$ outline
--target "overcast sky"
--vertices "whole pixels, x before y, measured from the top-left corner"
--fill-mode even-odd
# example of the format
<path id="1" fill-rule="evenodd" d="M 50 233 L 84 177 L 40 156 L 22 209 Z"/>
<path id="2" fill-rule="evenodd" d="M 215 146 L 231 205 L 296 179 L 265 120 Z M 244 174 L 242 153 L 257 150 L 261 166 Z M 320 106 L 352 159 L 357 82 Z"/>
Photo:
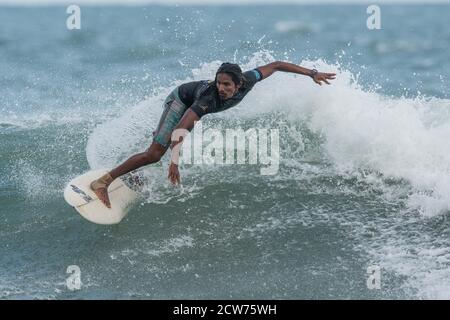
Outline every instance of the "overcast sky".
<path id="1" fill-rule="evenodd" d="M 177 4 L 181 5 L 186 4 L 206 4 L 210 5 L 219 4 L 272 4 L 291 3 L 295 4 L 310 3 L 314 4 L 323 3 L 329 3 L 342 4 L 349 3 L 372 4 L 395 3 L 401 4 L 412 3 L 421 3 L 426 4 L 431 3 L 445 3 L 449 4 L 450 0 L 369 0 L 0 0 L 0 4 L 17 5 L 38 5 L 59 4 L 63 5 L 74 4 L 80 5 L 97 4 L 165 4 L 170 5 Z"/>

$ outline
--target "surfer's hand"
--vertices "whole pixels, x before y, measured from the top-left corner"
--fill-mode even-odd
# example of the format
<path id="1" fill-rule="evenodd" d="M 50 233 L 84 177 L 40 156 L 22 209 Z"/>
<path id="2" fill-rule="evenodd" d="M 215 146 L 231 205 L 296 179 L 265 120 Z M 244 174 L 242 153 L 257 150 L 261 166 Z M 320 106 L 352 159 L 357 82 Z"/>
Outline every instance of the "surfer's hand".
<path id="1" fill-rule="evenodd" d="M 169 166 L 168 178 L 173 185 L 180 184 L 180 176 L 178 168 L 178 165 L 171 163 Z"/>
<path id="2" fill-rule="evenodd" d="M 314 81 L 315 82 L 320 85 L 322 85 L 322 81 L 328 84 L 331 84 L 326 80 L 331 80 L 335 79 L 336 74 L 334 73 L 324 73 L 318 72 L 312 77 Z"/>

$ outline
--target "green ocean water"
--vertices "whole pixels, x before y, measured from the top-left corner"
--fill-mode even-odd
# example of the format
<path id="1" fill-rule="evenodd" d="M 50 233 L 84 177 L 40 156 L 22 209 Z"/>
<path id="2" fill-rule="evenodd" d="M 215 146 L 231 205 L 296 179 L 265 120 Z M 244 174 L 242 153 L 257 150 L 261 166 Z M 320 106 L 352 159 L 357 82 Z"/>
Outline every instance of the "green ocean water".
<path id="1" fill-rule="evenodd" d="M 450 291 L 450 227 L 448 216 L 450 205 L 450 110 L 449 95 L 450 5 L 382 6 L 382 30 L 367 30 L 366 6 L 212 6 L 82 7 L 82 29 L 67 30 L 65 7 L 0 7 L 0 243 L 0 298 L 5 299 L 425 299 L 448 299 Z M 166 181 L 168 156 L 160 163 L 144 169 L 148 184 L 128 216 L 117 226 L 101 226 L 87 222 L 63 201 L 63 189 L 69 180 L 91 168 L 113 167 L 131 155 L 147 148 L 162 111 L 162 101 L 175 86 L 187 81 L 212 78 L 220 62 L 232 60 L 248 70 L 275 60 L 283 60 L 339 74 L 330 87 L 317 87 L 309 78 L 279 73 L 262 82 L 234 109 L 202 118 L 203 129 L 277 129 L 280 137 L 280 166 L 276 175 L 260 175 L 261 164 L 220 165 L 198 164 L 181 166 L 182 187 L 173 187 Z M 67 267 L 74 265 L 81 269 L 81 289 L 69 291 Z M 369 266 L 381 269 L 381 288 L 370 290 L 367 285 Z"/>

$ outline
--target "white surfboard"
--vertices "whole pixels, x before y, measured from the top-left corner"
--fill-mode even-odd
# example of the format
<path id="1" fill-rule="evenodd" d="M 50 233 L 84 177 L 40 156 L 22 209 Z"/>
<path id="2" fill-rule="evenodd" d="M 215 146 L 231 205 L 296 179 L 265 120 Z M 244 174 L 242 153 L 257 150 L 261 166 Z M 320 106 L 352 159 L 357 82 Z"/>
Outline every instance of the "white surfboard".
<path id="1" fill-rule="evenodd" d="M 125 183 L 127 176 L 115 179 L 108 188 L 109 197 L 112 208 L 107 208 L 98 198 L 94 192 L 90 188 L 90 183 L 108 172 L 106 169 L 89 171 L 75 178 L 69 182 L 64 191 L 64 198 L 67 203 L 72 206 L 85 218 L 93 223 L 102 224 L 117 224 L 126 216 L 131 206 L 138 196 L 137 192 L 133 190 Z"/>

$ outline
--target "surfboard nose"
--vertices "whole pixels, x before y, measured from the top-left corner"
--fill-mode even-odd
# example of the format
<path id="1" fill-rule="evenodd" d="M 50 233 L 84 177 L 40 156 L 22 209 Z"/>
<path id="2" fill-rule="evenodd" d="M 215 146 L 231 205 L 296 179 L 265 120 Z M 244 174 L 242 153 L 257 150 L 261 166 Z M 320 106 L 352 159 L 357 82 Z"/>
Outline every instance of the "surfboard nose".
<path id="1" fill-rule="evenodd" d="M 94 180 L 105 174 L 109 170 L 102 169 L 87 172 L 75 178 L 68 183 L 64 191 L 64 200 L 70 205 L 82 216 L 86 219 L 94 223 L 101 224 L 117 224 L 126 216 L 135 200 L 139 195 L 130 188 L 119 178 L 114 180 L 108 188 L 108 192 L 111 204 L 111 208 L 107 208 L 98 198 L 94 192 L 90 188 L 90 183 Z"/>

